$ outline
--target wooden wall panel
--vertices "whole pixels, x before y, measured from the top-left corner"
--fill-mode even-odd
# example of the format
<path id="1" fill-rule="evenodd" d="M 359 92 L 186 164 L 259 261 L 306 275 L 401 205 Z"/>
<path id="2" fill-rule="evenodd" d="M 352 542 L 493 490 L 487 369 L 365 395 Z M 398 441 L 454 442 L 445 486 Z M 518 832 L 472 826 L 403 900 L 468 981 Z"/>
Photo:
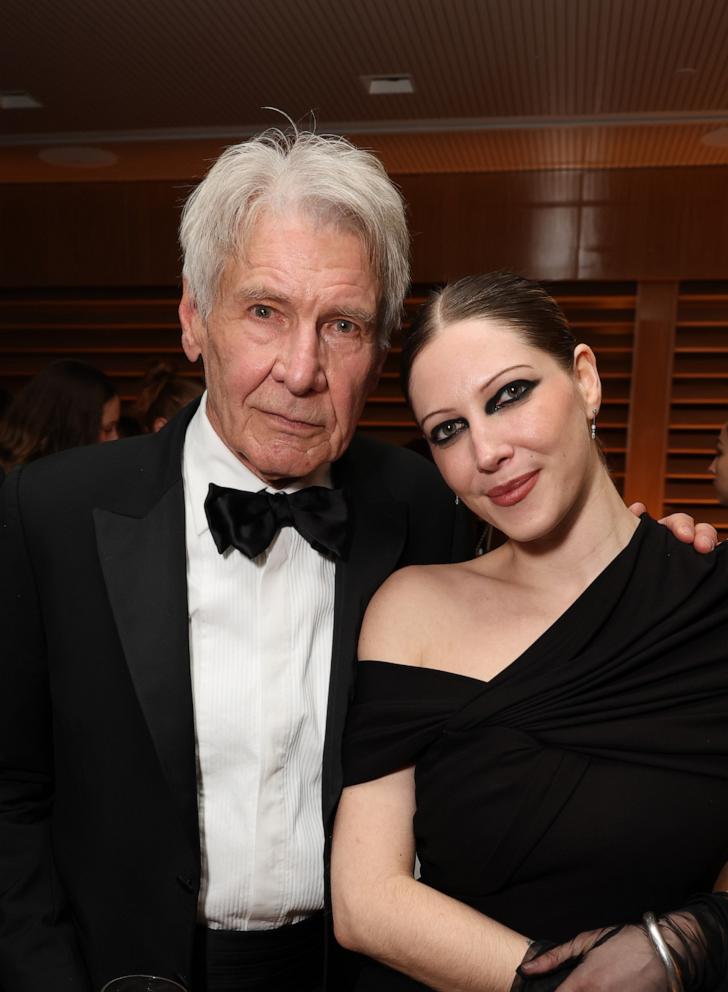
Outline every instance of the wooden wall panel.
<path id="1" fill-rule="evenodd" d="M 651 515 L 661 517 L 664 495 L 664 480 L 669 401 L 671 386 L 674 334 L 678 288 L 675 282 L 656 283 L 646 282 L 640 284 L 637 300 L 632 374 L 630 386 L 630 413 L 626 467 L 625 496 L 628 502 L 642 501 Z"/>
<path id="2" fill-rule="evenodd" d="M 0 287 L 69 287 L 149 286 L 174 284 L 179 277 L 179 252 L 176 233 L 184 187 L 168 183 L 83 183 L 0 186 Z"/>
<path id="3" fill-rule="evenodd" d="M 498 269 L 507 269 L 545 280 L 564 280 L 577 278 L 577 256 L 579 239 L 581 174 L 577 172 L 554 171 L 538 173 L 516 173 L 397 177 L 409 206 L 410 227 L 413 237 L 413 272 L 416 283 L 429 283 L 455 279 L 468 274 Z"/>
<path id="4" fill-rule="evenodd" d="M 728 242 L 717 219 L 728 215 L 728 167 L 613 170 L 557 170 L 541 172 L 451 174 L 395 176 L 408 202 L 413 242 L 413 276 L 416 283 L 430 283 L 490 269 L 509 268 L 543 280 L 728 279 Z M 0 287 L 133 286 L 172 285 L 179 279 L 179 257 L 176 236 L 180 207 L 190 183 L 150 182 L 23 184 L 0 185 Z"/>
<path id="5" fill-rule="evenodd" d="M 681 285 L 678 305 L 672 386 L 670 401 L 666 475 L 665 511 L 681 510 L 714 523 L 723 538 L 728 537 L 728 507 L 718 507 L 708 466 L 714 455 L 717 434 L 728 418 L 728 284 L 703 284 L 686 282 Z"/>

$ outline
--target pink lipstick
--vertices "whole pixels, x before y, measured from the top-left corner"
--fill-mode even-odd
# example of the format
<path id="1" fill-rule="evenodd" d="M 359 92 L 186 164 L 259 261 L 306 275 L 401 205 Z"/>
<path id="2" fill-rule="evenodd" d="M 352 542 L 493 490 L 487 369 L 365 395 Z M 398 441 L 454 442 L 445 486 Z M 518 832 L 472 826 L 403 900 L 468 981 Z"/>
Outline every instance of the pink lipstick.
<path id="1" fill-rule="evenodd" d="M 509 507 L 521 502 L 531 491 L 536 484 L 540 470 L 536 470 L 516 478 L 507 483 L 494 487 L 486 493 L 487 497 L 498 506 Z"/>

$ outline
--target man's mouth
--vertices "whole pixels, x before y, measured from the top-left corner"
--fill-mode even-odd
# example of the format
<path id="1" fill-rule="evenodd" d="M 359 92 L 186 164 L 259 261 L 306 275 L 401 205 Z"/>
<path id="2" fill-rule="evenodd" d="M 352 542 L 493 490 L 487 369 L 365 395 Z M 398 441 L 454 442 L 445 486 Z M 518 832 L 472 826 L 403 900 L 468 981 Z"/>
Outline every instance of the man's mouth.
<path id="1" fill-rule="evenodd" d="M 312 433 L 321 429 L 323 425 L 317 421 L 298 419 L 290 415 L 271 411 L 262 410 L 261 413 L 271 420 L 283 430 L 294 433 Z"/>

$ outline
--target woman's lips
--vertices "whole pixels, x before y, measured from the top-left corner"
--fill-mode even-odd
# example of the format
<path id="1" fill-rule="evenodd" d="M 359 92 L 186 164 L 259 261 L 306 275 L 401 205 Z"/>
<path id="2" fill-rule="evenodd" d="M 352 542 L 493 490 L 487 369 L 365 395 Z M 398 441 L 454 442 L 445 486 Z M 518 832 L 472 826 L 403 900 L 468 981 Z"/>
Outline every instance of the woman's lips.
<path id="1" fill-rule="evenodd" d="M 490 490 L 486 494 L 490 500 L 499 506 L 508 507 L 517 504 L 527 496 L 536 484 L 540 470 L 535 470 Z"/>

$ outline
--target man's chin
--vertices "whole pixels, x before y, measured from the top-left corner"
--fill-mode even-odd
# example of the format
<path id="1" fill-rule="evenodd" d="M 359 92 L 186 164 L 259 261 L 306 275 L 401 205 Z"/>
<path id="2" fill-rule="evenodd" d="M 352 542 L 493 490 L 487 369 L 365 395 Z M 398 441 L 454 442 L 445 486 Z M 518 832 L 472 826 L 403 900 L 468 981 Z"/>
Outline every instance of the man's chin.
<path id="1" fill-rule="evenodd" d="M 261 445 L 259 450 L 249 450 L 239 449 L 235 452 L 240 460 L 256 475 L 267 483 L 278 483 L 284 485 L 289 481 L 303 478 L 310 475 L 322 466 L 327 465 L 333 460 L 331 444 L 324 443 L 305 450 L 300 450 L 286 446 L 282 448 L 272 444 L 268 447 Z"/>

